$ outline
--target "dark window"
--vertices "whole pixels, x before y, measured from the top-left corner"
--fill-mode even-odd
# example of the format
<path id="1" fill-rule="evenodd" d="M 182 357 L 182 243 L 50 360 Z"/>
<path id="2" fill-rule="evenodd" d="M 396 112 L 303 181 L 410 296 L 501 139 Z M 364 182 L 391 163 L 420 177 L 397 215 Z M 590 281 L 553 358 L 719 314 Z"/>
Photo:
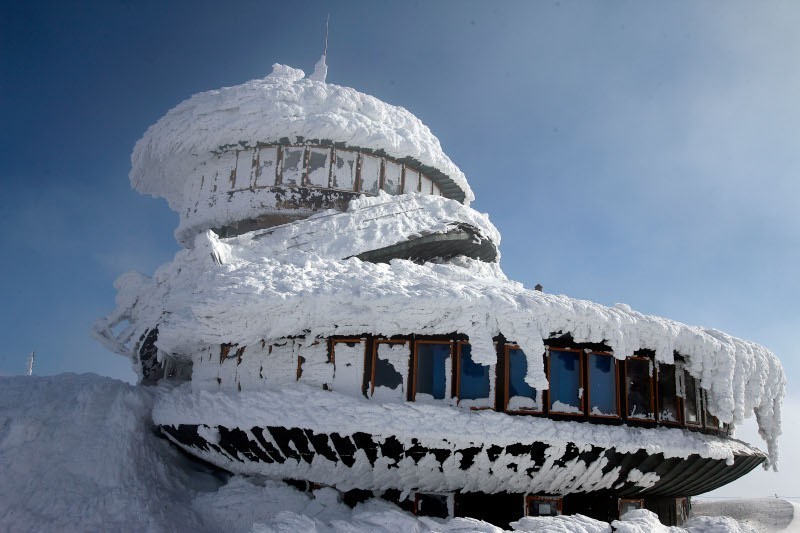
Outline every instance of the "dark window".
<path id="1" fill-rule="evenodd" d="M 550 412 L 555 413 L 579 414 L 583 413 L 582 403 L 581 352 L 575 351 L 549 350 Z"/>
<path id="2" fill-rule="evenodd" d="M 589 353 L 588 357 L 589 401 L 589 411 L 592 416 L 610 416 L 619 417 L 616 361 L 612 354 Z"/>
<path id="3" fill-rule="evenodd" d="M 440 494 L 434 494 L 416 493 L 415 500 L 415 514 L 419 516 L 424 516 L 444 519 L 452 517 L 453 499 L 452 495 Z"/>
<path id="4" fill-rule="evenodd" d="M 459 343 L 459 385 L 458 396 L 461 404 L 476 407 L 486 407 L 491 406 L 490 366 L 476 363 L 471 359 L 471 345 L 466 343 Z"/>
<path id="5" fill-rule="evenodd" d="M 631 357 L 626 360 L 626 383 L 627 405 L 627 417 L 633 419 L 644 419 L 651 420 L 654 418 L 653 409 L 653 398 L 651 370 L 651 363 L 649 358 L 639 357 Z"/>
<path id="6" fill-rule="evenodd" d="M 451 343 L 416 342 L 416 376 L 415 399 L 444 399 L 448 396 L 447 385 L 447 375 L 450 367 Z"/>
<path id="7" fill-rule="evenodd" d="M 684 419 L 686 424 L 697 426 L 701 425 L 698 391 L 695 378 L 688 373 L 688 371 L 684 370 Z"/>
<path id="8" fill-rule="evenodd" d="M 561 514 L 562 498 L 532 496 L 528 496 L 526 499 L 526 516 L 530 516 L 534 517 L 541 516 L 556 516 Z"/>
<path id="9" fill-rule="evenodd" d="M 371 396 L 376 399 L 401 401 L 405 400 L 404 379 L 409 367 L 409 348 L 407 342 L 383 341 L 376 341 L 374 347 L 371 390 Z"/>
<path id="10" fill-rule="evenodd" d="M 659 364 L 658 369 L 658 384 L 657 389 L 658 393 L 657 397 L 658 401 L 658 419 L 663 422 L 670 423 L 680 423 L 679 405 L 678 402 L 676 376 L 676 369 L 675 365 L 669 364 Z"/>
<path id="11" fill-rule="evenodd" d="M 506 410 L 511 411 L 519 411 L 542 412 L 543 403 L 539 391 L 527 384 L 524 380 L 527 373 L 527 359 L 525 353 L 518 348 L 508 346 L 506 349 L 507 356 L 506 363 L 507 377 L 506 381 L 507 391 L 507 405 Z"/>

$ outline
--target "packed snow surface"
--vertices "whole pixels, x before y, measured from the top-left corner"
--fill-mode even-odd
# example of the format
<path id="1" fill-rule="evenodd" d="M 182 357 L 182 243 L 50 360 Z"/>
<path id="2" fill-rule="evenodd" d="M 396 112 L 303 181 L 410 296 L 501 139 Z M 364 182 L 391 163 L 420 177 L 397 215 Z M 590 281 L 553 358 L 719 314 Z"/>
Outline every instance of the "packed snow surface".
<path id="1" fill-rule="evenodd" d="M 67 374 L 53 377 L 0 377 L 0 529 L 11 532 L 44 531 L 124 531 L 335 532 L 360 533 L 408 531 L 413 532 L 474 532 L 499 533 L 503 530 L 484 522 L 460 517 L 447 521 L 412 516 L 387 502 L 372 499 L 352 509 L 341 503 L 337 491 L 326 487 L 312 493 L 302 493 L 276 480 L 215 475 L 181 456 L 152 432 L 149 414 L 153 399 L 170 391 L 164 387 L 142 388 L 100 376 Z M 635 511 L 610 524 L 578 515 L 549 518 L 524 518 L 513 524 L 516 531 L 594 533 L 615 531 L 682 533 L 726 532 L 737 533 L 764 531 L 757 520 L 744 516 L 750 524 L 723 517 L 701 517 L 690 519 L 685 528 L 663 528 L 648 511 Z"/>
<path id="2" fill-rule="evenodd" d="M 161 352 L 187 358 L 225 342 L 249 347 L 263 341 L 268 344 L 303 333 L 309 344 L 332 335 L 420 335 L 460 333 L 468 335 L 474 361 L 488 366 L 497 363 L 493 338 L 499 334 L 520 345 L 528 359 L 527 383 L 540 390 L 549 388 L 543 368 L 544 340 L 557 333 L 570 333 L 575 342 L 606 343 L 620 360 L 640 349 L 652 349 L 658 362 L 673 363 L 675 351 L 686 358 L 686 368 L 709 394 L 709 411 L 723 422 L 738 424 L 755 412 L 762 436 L 767 444 L 772 465 L 776 465 L 781 405 L 785 392 L 785 376 L 779 360 L 766 348 L 713 329 L 692 326 L 635 311 L 623 303 L 608 307 L 587 301 L 527 289 L 504 276 L 499 264 L 461 258 L 445 263 L 418 264 L 404 260 L 394 260 L 388 265 L 361 261 L 352 255 L 447 226 L 447 221 L 470 223 L 491 239 L 500 238 L 487 218 L 454 201 L 442 197 L 409 195 L 383 196 L 352 201 L 346 213 L 323 215 L 270 231 L 257 232 L 233 239 L 219 239 L 211 230 L 197 236 L 193 249 L 179 251 L 173 261 L 159 268 L 152 279 L 132 272 L 117 280 L 117 309 L 95 325 L 96 336 L 112 349 L 135 357 L 135 341 L 150 328 L 159 325 L 158 347 Z M 114 328 L 126 322 L 130 325 L 117 335 Z"/>
<path id="3" fill-rule="evenodd" d="M 294 142 L 297 138 L 327 140 L 344 143 L 349 146 L 384 151 L 387 155 L 399 158 L 411 157 L 428 166 L 434 167 L 449 177 L 464 191 L 467 205 L 475 198 L 463 173 L 442 150 L 439 141 L 421 121 L 406 109 L 388 104 L 353 89 L 306 78 L 303 71 L 282 65 L 274 65 L 272 74 L 263 79 L 252 80 L 241 85 L 199 93 L 180 103 L 152 126 L 137 143 L 132 154 L 131 184 L 141 192 L 166 198 L 172 208 L 180 213 L 185 207 L 186 180 L 196 178 L 193 170 L 225 146 L 254 146 L 258 143 L 275 143 L 286 137 Z"/>

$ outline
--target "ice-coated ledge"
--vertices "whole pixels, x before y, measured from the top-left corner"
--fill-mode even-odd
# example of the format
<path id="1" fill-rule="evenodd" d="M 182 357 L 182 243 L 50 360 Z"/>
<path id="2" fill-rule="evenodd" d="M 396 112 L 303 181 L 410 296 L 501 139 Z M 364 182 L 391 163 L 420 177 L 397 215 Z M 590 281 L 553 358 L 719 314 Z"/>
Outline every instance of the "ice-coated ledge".
<path id="1" fill-rule="evenodd" d="M 153 421 L 159 425 L 197 424 L 243 428 L 273 426 L 304 428 L 324 433 L 352 434 L 362 432 L 374 435 L 394 436 L 401 439 L 437 442 L 443 439 L 465 447 L 479 443 L 489 443 L 501 446 L 538 442 L 559 447 L 569 444 L 612 448 L 621 453 L 632 453 L 643 450 L 650 454 L 663 454 L 665 458 L 687 458 L 691 455 L 732 462 L 735 455 L 761 455 L 759 450 L 740 441 L 676 428 L 644 428 L 558 421 L 541 417 L 513 416 L 488 410 L 474 411 L 431 403 L 409 402 L 384 403 L 323 390 L 298 383 L 270 390 L 252 391 L 193 391 L 189 385 L 178 387 L 160 396 L 153 410 Z"/>
<path id="2" fill-rule="evenodd" d="M 464 193 L 467 205 L 475 198 L 463 173 L 442 150 L 440 143 L 427 126 L 406 109 L 385 103 L 374 97 L 352 89 L 305 78 L 301 71 L 276 64 L 273 73 L 263 79 L 253 80 L 240 85 L 203 92 L 184 100 L 149 128 L 137 143 L 131 156 L 132 168 L 130 174 L 131 184 L 140 192 L 166 198 L 173 209 L 180 212 L 186 207 L 184 197 L 186 179 L 199 178 L 193 175 L 194 169 L 222 147 L 278 142 L 282 139 L 324 139 L 350 146 L 382 151 L 396 159 L 409 157 L 438 170 L 451 179 Z"/>

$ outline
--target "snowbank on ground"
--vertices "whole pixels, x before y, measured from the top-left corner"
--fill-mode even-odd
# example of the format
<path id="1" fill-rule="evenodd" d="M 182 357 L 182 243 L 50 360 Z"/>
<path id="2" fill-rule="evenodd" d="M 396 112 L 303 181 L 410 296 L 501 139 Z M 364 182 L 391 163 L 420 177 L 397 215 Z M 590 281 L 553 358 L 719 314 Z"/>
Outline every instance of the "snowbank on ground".
<path id="1" fill-rule="evenodd" d="M 183 101 L 150 127 L 137 143 L 131 156 L 132 168 L 130 174 L 131 183 L 138 191 L 167 199 L 171 208 L 179 212 L 184 211 L 185 180 L 198 177 L 192 171 L 224 146 L 254 146 L 258 143 L 274 143 L 286 138 L 294 142 L 297 138 L 328 140 L 344 143 L 349 146 L 384 151 L 387 155 L 399 158 L 411 157 L 444 173 L 464 191 L 467 205 L 475 198 L 463 173 L 444 152 L 438 140 L 420 120 L 404 108 L 388 104 L 353 89 L 304 78 L 303 71 L 276 64 L 272 73 L 264 79 L 253 80 L 240 85 L 199 93 Z"/>
<path id="2" fill-rule="evenodd" d="M 114 531 L 343 532 L 498 532 L 502 530 L 484 522 L 462 518 L 444 522 L 411 515 L 382 500 L 370 500 L 351 509 L 340 502 L 336 491 L 327 488 L 304 494 L 278 481 L 250 478 L 213 476 L 201 466 L 185 459 L 152 432 L 149 414 L 154 397 L 168 393 L 164 388 L 141 388 L 100 376 L 66 374 L 52 377 L 0 377 L 0 528 L 4 531 Z M 576 532 L 608 531 L 608 525 L 582 516 L 535 520 L 541 531 Z M 730 519 L 709 518 L 689 522 L 689 532 L 748 531 Z M 518 523 L 521 530 L 529 530 L 533 519 L 525 518 Z M 645 511 L 636 521 L 654 524 Z M 613 526 L 630 523 L 627 517 Z"/>
<path id="3" fill-rule="evenodd" d="M 200 523 L 189 506 L 192 491 L 187 491 L 188 474 L 179 468 L 179 455 L 152 434 L 150 415 L 153 392 L 118 381 L 91 375 L 65 374 L 53 377 L 20 377 L 0 378 L 0 530 L 11 531 L 161 530 L 168 524 L 183 524 L 188 528 L 200 527 Z"/>

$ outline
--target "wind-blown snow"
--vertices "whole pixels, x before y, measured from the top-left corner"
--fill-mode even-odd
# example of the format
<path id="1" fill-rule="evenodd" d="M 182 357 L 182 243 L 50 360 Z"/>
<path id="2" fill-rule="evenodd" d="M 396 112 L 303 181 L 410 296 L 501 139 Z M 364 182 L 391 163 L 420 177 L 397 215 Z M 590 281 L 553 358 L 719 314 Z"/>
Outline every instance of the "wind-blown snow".
<path id="1" fill-rule="evenodd" d="M 420 120 L 404 108 L 387 104 L 375 98 L 350 88 L 324 83 L 320 69 L 315 79 L 305 78 L 303 71 L 282 65 L 274 65 L 272 74 L 263 79 L 252 80 L 241 85 L 199 93 L 180 103 L 146 131 L 135 147 L 131 157 L 132 167 L 130 174 L 131 184 L 140 192 L 166 198 L 172 208 L 180 213 L 185 207 L 186 180 L 197 178 L 193 170 L 225 146 L 254 146 L 258 143 L 274 143 L 286 138 L 293 140 L 298 138 L 328 140 L 345 143 L 349 146 L 384 151 L 387 155 L 399 158 L 411 157 L 442 172 L 453 180 L 465 193 L 467 205 L 475 198 L 463 173 L 444 153 L 438 140 Z"/>
<path id="2" fill-rule="evenodd" d="M 248 346 L 265 341 L 267 345 L 303 332 L 308 342 L 334 335 L 421 335 L 459 333 L 468 335 L 474 361 L 488 366 L 497 363 L 493 340 L 498 333 L 519 344 L 528 357 L 527 383 L 541 391 L 549 386 L 541 362 L 545 349 L 544 340 L 556 333 L 571 333 L 575 342 L 606 343 L 620 360 L 640 349 L 653 349 L 657 362 L 672 363 L 675 351 L 686 357 L 686 368 L 709 393 L 709 411 L 725 423 L 738 424 L 754 412 L 774 466 L 778 458 L 777 438 L 780 433 L 780 408 L 785 392 L 785 377 L 779 360 L 766 348 L 712 329 L 691 326 L 638 312 L 623 304 L 608 307 L 591 302 L 529 290 L 505 277 L 498 264 L 462 258 L 441 264 L 394 260 L 389 264 L 373 264 L 350 257 L 362 251 L 402 241 L 412 235 L 445 228 L 448 222 L 468 222 L 493 239 L 499 236 L 485 217 L 454 201 L 438 197 L 384 196 L 354 201 L 346 213 L 328 214 L 279 228 L 221 240 L 211 231 L 196 236 L 194 249 L 179 251 L 172 263 L 160 267 L 152 280 L 129 274 L 118 280 L 117 309 L 94 327 L 98 338 L 117 351 L 130 354 L 133 343 L 149 328 L 159 325 L 158 347 L 161 352 L 187 358 L 225 342 Z M 132 326 L 115 336 L 111 329 L 127 320 Z"/>
<path id="3" fill-rule="evenodd" d="M 169 393 L 168 389 L 137 387 L 97 375 L 65 375 L 49 377 L 0 377 L 0 530 L 12 532 L 45 531 L 161 531 L 296 532 L 387 533 L 400 531 L 417 532 L 475 532 L 500 533 L 502 529 L 474 519 L 458 518 L 447 521 L 416 517 L 387 502 L 372 499 L 351 509 L 339 501 L 338 493 L 328 487 L 304 494 L 278 481 L 238 476 L 225 480 L 186 460 L 150 430 L 150 407 L 154 397 Z M 574 533 L 610 531 L 609 524 L 577 515 L 551 518 L 524 518 L 513 524 L 517 530 Z M 638 532 L 663 531 L 700 533 L 718 531 L 737 533 L 754 531 L 730 518 L 691 518 L 685 529 L 626 529 Z M 653 513 L 639 511 L 613 523 L 618 530 L 622 525 L 659 527 Z"/>

